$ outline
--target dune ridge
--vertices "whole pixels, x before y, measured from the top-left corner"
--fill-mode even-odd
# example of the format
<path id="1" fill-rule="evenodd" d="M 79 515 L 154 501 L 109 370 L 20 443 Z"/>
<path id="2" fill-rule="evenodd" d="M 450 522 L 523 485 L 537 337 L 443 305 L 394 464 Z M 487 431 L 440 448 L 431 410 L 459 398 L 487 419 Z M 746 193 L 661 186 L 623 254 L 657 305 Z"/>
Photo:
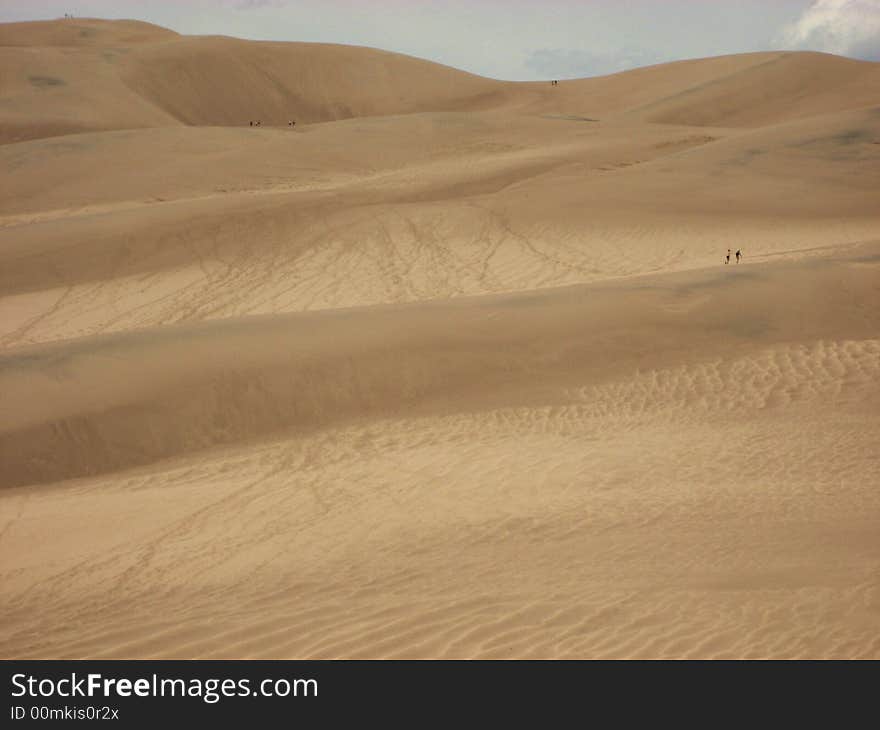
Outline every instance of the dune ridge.
<path id="1" fill-rule="evenodd" d="M 183 36 L 143 22 L 73 19 L 6 24 L 0 32 L 0 58 L 4 66 L 0 87 L 5 103 L 0 115 L 0 144 L 80 132 L 178 125 L 239 127 L 257 120 L 268 126 L 283 127 L 293 118 L 301 123 L 434 111 L 484 111 L 495 109 L 554 112 L 569 119 L 614 115 L 662 123 L 694 126 L 753 127 L 834 111 L 845 111 L 880 104 L 878 65 L 811 52 L 757 53 L 678 62 L 596 78 L 570 80 L 555 88 L 539 82 L 508 82 L 488 79 L 420 59 L 370 48 L 313 43 L 243 41 L 235 38 Z"/>
<path id="2" fill-rule="evenodd" d="M 110 471 L 198 449 L 288 431 L 309 431 L 330 424 L 430 408 L 471 410 L 502 400 L 507 406 L 558 398 L 560 392 L 585 382 L 600 383 L 611 374 L 701 360 L 701 351 L 722 357 L 744 340 L 752 347 L 773 342 L 818 342 L 831 337 L 869 337 L 880 324 L 877 314 L 861 322 L 847 309 L 848 297 L 860 299 L 877 293 L 876 269 L 872 266 L 849 275 L 845 289 L 834 284 L 855 257 L 831 264 L 827 258 L 802 264 L 766 264 L 760 273 L 743 270 L 723 279 L 724 274 L 645 278 L 636 284 L 555 290 L 539 297 L 531 295 L 456 300 L 455 304 L 354 310 L 229 321 L 192 328 L 145 330 L 93 340 L 74 340 L 0 356 L 0 381 L 12 399 L 0 417 L 5 487 Z M 825 292 L 827 309 L 821 320 L 799 321 L 815 287 Z M 713 285 L 723 287 L 689 302 L 695 292 Z M 775 299 L 780 286 L 791 293 L 782 303 Z M 736 321 L 729 322 L 723 313 L 736 307 Z M 70 392 L 64 381 L 77 380 L 79 391 Z M 34 390 L 45 394 L 38 403 L 30 399 Z M 617 334 L 628 325 L 625 343 Z"/>

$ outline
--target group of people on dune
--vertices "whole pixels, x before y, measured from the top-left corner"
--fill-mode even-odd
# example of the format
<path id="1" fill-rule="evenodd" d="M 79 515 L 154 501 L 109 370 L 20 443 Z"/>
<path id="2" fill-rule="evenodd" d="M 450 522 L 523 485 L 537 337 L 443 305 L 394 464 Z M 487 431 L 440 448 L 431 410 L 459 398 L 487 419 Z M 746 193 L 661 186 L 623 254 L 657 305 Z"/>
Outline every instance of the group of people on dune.
<path id="1" fill-rule="evenodd" d="M 248 124 L 252 127 L 257 126 L 257 127 L 261 126 L 261 120 L 253 121 L 252 119 Z M 289 120 L 288 122 L 288 126 L 292 128 L 296 124 L 295 120 Z"/>
<path id="2" fill-rule="evenodd" d="M 736 263 L 738 264 L 743 255 L 740 248 L 735 253 Z M 731 256 L 731 249 L 728 249 L 725 259 L 725 264 L 729 264 Z"/>

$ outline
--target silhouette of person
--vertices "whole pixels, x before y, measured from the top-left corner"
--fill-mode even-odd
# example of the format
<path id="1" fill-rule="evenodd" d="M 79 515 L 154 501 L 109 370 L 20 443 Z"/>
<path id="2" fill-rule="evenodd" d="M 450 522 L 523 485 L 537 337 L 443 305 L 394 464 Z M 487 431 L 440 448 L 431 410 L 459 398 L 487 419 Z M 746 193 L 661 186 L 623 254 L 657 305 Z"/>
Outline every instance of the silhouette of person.
<path id="1" fill-rule="evenodd" d="M 738 249 L 735 254 L 736 258 L 736 261 L 738 264 L 742 255 L 741 250 Z"/>
<path id="2" fill-rule="evenodd" d="M 731 254 L 731 250 L 729 248 L 728 250 L 725 259 L 725 264 L 729 264 Z"/>

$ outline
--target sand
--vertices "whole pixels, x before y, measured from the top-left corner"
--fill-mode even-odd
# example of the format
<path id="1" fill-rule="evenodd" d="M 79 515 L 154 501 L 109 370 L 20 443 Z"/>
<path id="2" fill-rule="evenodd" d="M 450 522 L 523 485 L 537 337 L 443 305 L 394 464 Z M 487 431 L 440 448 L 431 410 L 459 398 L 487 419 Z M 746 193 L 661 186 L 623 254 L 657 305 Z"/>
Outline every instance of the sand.
<path id="1" fill-rule="evenodd" d="M 412 58 L 366 48 L 182 36 L 141 22 L 77 20 L 0 25 L 0 605 L 0 656 L 19 658 L 685 658 L 880 658 L 880 65 L 813 53 L 760 53 L 683 62 L 558 84 L 498 82 Z M 744 250 L 743 262 L 722 263 L 728 248 Z"/>

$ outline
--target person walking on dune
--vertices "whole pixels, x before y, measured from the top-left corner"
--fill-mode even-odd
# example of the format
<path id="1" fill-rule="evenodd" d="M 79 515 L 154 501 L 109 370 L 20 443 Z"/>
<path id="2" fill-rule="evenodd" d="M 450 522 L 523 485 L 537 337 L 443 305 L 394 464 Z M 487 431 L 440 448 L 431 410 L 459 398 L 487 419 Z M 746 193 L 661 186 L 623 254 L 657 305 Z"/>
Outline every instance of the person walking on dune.
<path id="1" fill-rule="evenodd" d="M 728 250 L 725 259 L 725 264 L 729 264 L 731 254 L 731 250 L 729 248 Z"/>
<path id="2" fill-rule="evenodd" d="M 735 254 L 737 264 L 738 264 L 742 256 L 742 254 L 740 249 L 738 249 Z"/>

